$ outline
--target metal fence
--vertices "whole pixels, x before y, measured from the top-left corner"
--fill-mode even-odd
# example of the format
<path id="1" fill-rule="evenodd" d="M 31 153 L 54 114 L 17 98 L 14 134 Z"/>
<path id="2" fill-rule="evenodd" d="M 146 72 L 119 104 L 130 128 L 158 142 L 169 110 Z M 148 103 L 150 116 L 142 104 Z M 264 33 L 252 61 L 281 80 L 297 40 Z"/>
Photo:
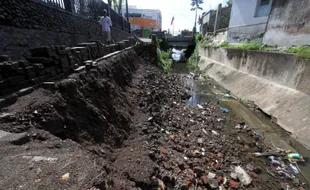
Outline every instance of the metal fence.
<path id="1" fill-rule="evenodd" d="M 203 14 L 203 21 L 202 30 L 203 34 L 210 33 L 227 29 L 229 26 L 230 17 L 231 11 L 231 6 L 227 7 L 223 7 L 223 8 L 220 6 L 221 7 L 216 10 L 211 10 L 208 12 Z M 218 11 L 219 11 L 218 15 L 218 19 L 216 16 Z M 217 26 L 214 25 L 217 23 Z M 216 20 L 217 19 L 219 20 Z"/>
<path id="2" fill-rule="evenodd" d="M 54 8 L 69 12 L 81 17 L 95 21 L 98 21 L 99 17 L 104 15 L 103 14 L 105 8 L 108 12 L 112 22 L 113 27 L 130 33 L 131 30 L 130 23 L 124 19 L 122 15 L 119 14 L 101 0 L 32 0 L 32 1 Z"/>

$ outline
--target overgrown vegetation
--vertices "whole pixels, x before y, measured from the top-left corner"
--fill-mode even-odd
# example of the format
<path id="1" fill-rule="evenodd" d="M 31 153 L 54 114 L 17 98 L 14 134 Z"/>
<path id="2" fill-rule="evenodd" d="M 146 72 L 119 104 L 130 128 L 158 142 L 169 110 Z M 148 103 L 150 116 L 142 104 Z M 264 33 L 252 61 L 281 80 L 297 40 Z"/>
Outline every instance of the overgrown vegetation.
<path id="1" fill-rule="evenodd" d="M 167 52 L 163 51 L 160 51 L 159 57 L 159 61 L 161 65 L 165 72 L 170 72 L 171 70 L 171 69 L 173 62 L 171 58 L 172 52 L 170 48 Z"/>
<path id="2" fill-rule="evenodd" d="M 287 52 L 290 53 L 294 53 L 298 56 L 303 57 L 309 59 L 310 59 L 310 47 L 305 46 L 302 46 L 298 47 L 293 47 L 288 49 Z"/>
<path id="3" fill-rule="evenodd" d="M 160 50 L 164 51 L 168 51 L 169 48 L 168 43 L 166 38 L 162 38 L 164 39 L 158 39 L 157 42 L 157 47 L 161 49 Z"/>
<path id="4" fill-rule="evenodd" d="M 196 34 L 195 38 L 196 42 L 200 42 L 202 39 L 202 33 L 197 33 L 199 34 Z"/>
<path id="5" fill-rule="evenodd" d="M 197 58 L 198 52 L 198 47 L 197 45 L 193 53 L 189 58 L 187 61 L 187 66 L 190 71 L 192 71 L 197 72 L 199 69 L 197 64 L 198 56 Z"/>
<path id="6" fill-rule="evenodd" d="M 241 49 L 246 51 L 253 50 L 267 50 L 269 49 L 265 47 L 261 44 L 255 41 L 252 41 L 244 44 L 236 45 L 232 45 L 227 42 L 224 42 L 217 47 L 219 48 L 232 48 Z"/>
<path id="7" fill-rule="evenodd" d="M 241 49 L 245 51 L 254 50 L 269 51 L 273 50 L 269 47 L 266 47 L 259 43 L 254 41 L 249 42 L 244 44 L 235 45 L 227 43 L 229 42 L 224 42 L 218 45 L 206 44 L 201 44 L 201 47 L 204 48 L 212 47 L 215 48 L 230 48 Z"/>
<path id="8" fill-rule="evenodd" d="M 278 49 L 278 45 L 276 45 L 272 47 L 267 47 L 258 42 L 254 41 L 251 41 L 247 43 L 234 45 L 235 44 L 230 44 L 227 42 L 226 41 L 221 43 L 222 44 L 217 45 L 210 43 L 206 43 L 209 41 L 204 39 L 202 41 L 201 39 L 200 47 L 205 49 L 208 48 L 228 48 L 241 49 L 245 51 L 257 50 L 264 51 L 279 51 Z M 282 50 L 282 52 L 292 53 L 295 54 L 300 57 L 310 59 L 310 47 L 308 46 L 299 46 L 297 47 L 292 47 L 286 50 Z M 196 38 L 197 40 L 197 35 Z"/>

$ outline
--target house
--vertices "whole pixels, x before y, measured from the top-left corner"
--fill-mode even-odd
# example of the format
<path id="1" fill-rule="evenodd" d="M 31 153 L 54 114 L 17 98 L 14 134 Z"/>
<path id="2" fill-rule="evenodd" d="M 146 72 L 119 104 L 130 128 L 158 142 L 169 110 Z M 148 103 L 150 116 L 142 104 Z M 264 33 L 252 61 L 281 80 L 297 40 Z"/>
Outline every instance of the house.
<path id="1" fill-rule="evenodd" d="M 250 40 L 256 40 L 262 42 L 264 33 L 265 33 L 270 11 L 272 6 L 272 0 L 232 0 L 232 7 L 230 19 L 229 24 L 229 28 L 227 34 L 227 41 L 231 43 L 241 43 Z"/>
<path id="2" fill-rule="evenodd" d="M 263 43 L 272 46 L 281 46 L 290 47 L 294 45 L 296 46 L 305 45 L 310 45 L 310 0 L 274 0 L 270 14 L 266 31 L 263 39 Z"/>

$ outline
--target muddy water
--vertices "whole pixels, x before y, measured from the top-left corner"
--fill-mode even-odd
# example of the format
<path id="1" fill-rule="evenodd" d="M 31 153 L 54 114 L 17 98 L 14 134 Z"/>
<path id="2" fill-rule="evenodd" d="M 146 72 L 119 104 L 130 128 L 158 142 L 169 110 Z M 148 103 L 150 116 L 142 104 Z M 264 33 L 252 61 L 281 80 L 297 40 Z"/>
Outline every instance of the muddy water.
<path id="1" fill-rule="evenodd" d="M 275 123 L 271 122 L 271 118 L 258 109 L 253 106 L 245 105 L 239 101 L 233 98 L 226 98 L 222 96 L 227 92 L 227 90 L 218 85 L 214 80 L 210 79 L 198 78 L 196 81 L 194 78 L 188 71 L 186 68 L 186 63 L 178 63 L 173 66 L 173 71 L 178 74 L 185 79 L 185 86 L 187 86 L 192 96 L 187 102 L 190 105 L 194 106 L 198 104 L 201 104 L 212 101 L 216 101 L 223 107 L 229 108 L 228 118 L 232 121 L 234 120 L 241 120 L 245 121 L 248 125 L 255 129 L 259 135 L 263 137 L 265 143 L 269 145 L 269 147 L 275 147 L 300 153 L 305 158 L 305 162 L 297 164 L 301 168 L 301 172 L 298 176 L 301 180 L 309 185 L 310 177 L 310 151 L 293 138 L 291 136 L 289 133 Z M 235 130 L 233 126 L 228 126 L 232 128 L 227 130 Z M 228 122 L 229 125 L 233 122 Z"/>

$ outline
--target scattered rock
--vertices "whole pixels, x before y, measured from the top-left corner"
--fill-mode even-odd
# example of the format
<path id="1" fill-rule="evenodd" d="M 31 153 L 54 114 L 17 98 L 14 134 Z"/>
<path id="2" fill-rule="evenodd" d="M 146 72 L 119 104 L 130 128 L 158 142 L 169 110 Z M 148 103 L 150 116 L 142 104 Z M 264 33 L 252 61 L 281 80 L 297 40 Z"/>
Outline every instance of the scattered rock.
<path id="1" fill-rule="evenodd" d="M 165 155 L 168 155 L 169 154 L 166 148 L 162 147 L 161 149 L 161 153 Z"/>
<path id="2" fill-rule="evenodd" d="M 1 141 L 4 142 L 9 142 L 15 145 L 22 145 L 30 141 L 30 138 L 28 134 L 24 132 L 25 133 L 10 133 L 0 130 L 0 143 Z"/>
<path id="3" fill-rule="evenodd" d="M 71 174 L 67 173 L 63 175 L 62 174 L 61 179 L 63 181 L 68 181 L 70 177 L 70 175 Z"/>
<path id="4" fill-rule="evenodd" d="M 216 174 L 211 172 L 209 172 L 207 178 L 212 179 L 214 179 L 216 176 Z"/>
<path id="5" fill-rule="evenodd" d="M 233 180 L 229 180 L 230 187 L 233 189 L 238 189 L 239 187 L 239 183 Z"/>
<path id="6" fill-rule="evenodd" d="M 251 174 L 253 178 L 258 178 L 258 175 L 254 172 L 251 173 Z"/>
<path id="7" fill-rule="evenodd" d="M 165 185 L 163 181 L 159 179 L 158 180 L 158 186 L 160 189 L 161 190 L 165 190 Z"/>

